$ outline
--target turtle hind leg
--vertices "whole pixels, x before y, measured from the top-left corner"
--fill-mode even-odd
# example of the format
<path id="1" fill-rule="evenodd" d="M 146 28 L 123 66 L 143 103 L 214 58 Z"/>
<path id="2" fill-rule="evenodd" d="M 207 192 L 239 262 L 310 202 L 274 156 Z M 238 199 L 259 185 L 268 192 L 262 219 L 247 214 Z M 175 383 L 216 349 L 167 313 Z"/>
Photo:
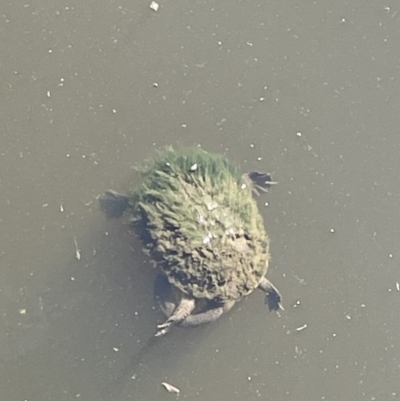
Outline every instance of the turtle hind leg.
<path id="1" fill-rule="evenodd" d="M 130 205 L 128 196 L 120 194 L 112 190 L 108 190 L 103 194 L 98 197 L 99 203 L 100 203 L 100 207 L 105 213 L 108 217 L 119 218 L 123 213 Z"/>
<path id="2" fill-rule="evenodd" d="M 218 307 L 211 308 L 203 312 L 196 314 L 191 314 L 184 320 L 180 324 L 181 327 L 195 327 L 213 322 L 217 320 L 221 315 L 229 310 L 234 305 L 235 301 L 229 301 Z"/>
<path id="3" fill-rule="evenodd" d="M 195 299 L 182 296 L 181 300 L 172 314 L 164 323 L 157 326 L 158 330 L 155 335 L 156 337 L 161 336 L 167 333 L 171 329 L 173 325 L 178 325 L 188 317 L 192 313 L 195 308 L 196 304 Z"/>
<path id="4" fill-rule="evenodd" d="M 257 172 L 259 171 L 252 171 L 254 172 L 250 172 L 245 175 L 247 179 L 252 187 L 253 191 L 258 195 L 259 195 L 259 191 L 263 192 L 267 192 L 268 188 L 269 188 L 273 185 L 277 184 L 277 182 L 272 181 L 272 179 L 271 174 L 267 173 Z"/>
<path id="5" fill-rule="evenodd" d="M 279 309 L 283 309 L 282 305 L 281 304 L 281 299 L 282 299 L 281 295 L 274 285 L 267 279 L 264 276 L 263 278 L 259 284 L 258 288 L 262 290 L 262 291 L 266 293 L 265 303 L 267 304 L 270 310 L 274 310 L 275 311 Z"/>

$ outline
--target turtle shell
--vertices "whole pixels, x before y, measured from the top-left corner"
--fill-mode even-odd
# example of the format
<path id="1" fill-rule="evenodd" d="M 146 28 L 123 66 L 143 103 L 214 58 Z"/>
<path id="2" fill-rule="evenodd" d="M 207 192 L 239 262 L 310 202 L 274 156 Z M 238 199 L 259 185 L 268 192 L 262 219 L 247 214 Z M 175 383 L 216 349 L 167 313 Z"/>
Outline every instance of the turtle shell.
<path id="1" fill-rule="evenodd" d="M 239 171 L 222 156 L 207 152 L 199 148 L 182 149 L 178 151 L 168 148 L 139 170 L 144 181 L 134 191 L 130 199 L 135 227 L 153 260 L 164 272 L 170 283 L 185 293 L 195 298 L 205 298 L 222 302 L 229 300 L 237 300 L 253 291 L 267 271 L 269 258 L 269 240 L 264 228 L 263 221 L 252 195 L 252 187 L 244 184 Z"/>

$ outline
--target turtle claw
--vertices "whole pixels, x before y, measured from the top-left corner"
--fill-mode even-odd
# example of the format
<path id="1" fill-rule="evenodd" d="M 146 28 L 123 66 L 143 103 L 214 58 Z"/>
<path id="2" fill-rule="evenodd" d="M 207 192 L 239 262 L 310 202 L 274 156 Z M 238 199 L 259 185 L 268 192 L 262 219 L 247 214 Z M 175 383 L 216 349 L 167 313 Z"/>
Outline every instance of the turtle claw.
<path id="1" fill-rule="evenodd" d="M 172 324 L 171 322 L 166 321 L 165 323 L 158 325 L 157 326 L 158 329 L 163 329 L 170 328 Z"/>
<path id="2" fill-rule="evenodd" d="M 157 326 L 158 331 L 156 332 L 154 336 L 156 337 L 160 337 L 163 336 L 169 332 L 171 328 L 171 324 L 166 322 L 167 323 L 162 324 Z"/>

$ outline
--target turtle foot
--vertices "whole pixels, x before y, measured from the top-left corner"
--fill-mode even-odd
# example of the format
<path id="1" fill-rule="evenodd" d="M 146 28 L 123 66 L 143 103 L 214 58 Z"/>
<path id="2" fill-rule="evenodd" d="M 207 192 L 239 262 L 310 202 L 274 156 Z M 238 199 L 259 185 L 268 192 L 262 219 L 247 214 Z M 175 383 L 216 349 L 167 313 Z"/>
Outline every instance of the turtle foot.
<path id="1" fill-rule="evenodd" d="M 129 207 L 129 197 L 125 195 L 120 194 L 112 190 L 107 190 L 104 194 L 99 196 L 98 199 L 100 204 L 100 208 L 104 211 L 107 217 L 117 218 L 121 216 L 125 210 Z"/>
<path id="2" fill-rule="evenodd" d="M 277 183 L 273 181 L 270 173 L 264 173 L 256 171 L 255 171 L 248 173 L 249 178 L 250 178 L 253 183 L 253 184 L 266 189 L 273 185 Z"/>
<path id="3" fill-rule="evenodd" d="M 283 306 L 281 304 L 281 300 L 282 298 L 280 294 L 277 290 L 273 289 L 273 290 L 267 292 L 265 299 L 265 303 L 268 305 L 270 311 L 275 311 L 280 310 L 278 309 L 284 310 Z"/>
<path id="4" fill-rule="evenodd" d="M 159 328 L 161 327 L 157 326 L 158 330 L 154 335 L 154 337 L 159 337 L 163 336 L 169 332 L 171 327 L 172 326 L 168 326 L 164 328 Z"/>
<path id="5" fill-rule="evenodd" d="M 167 329 L 171 328 L 172 324 L 172 322 L 169 322 L 168 320 L 162 324 L 157 325 L 157 328 L 160 329 Z"/>
<path id="6" fill-rule="evenodd" d="M 281 302 L 282 298 L 280 293 L 274 285 L 265 277 L 263 277 L 260 282 L 259 284 L 259 288 L 266 293 L 265 302 L 268 306 L 271 312 L 272 310 L 276 311 L 279 309 L 284 310 L 281 304 Z"/>
<path id="7" fill-rule="evenodd" d="M 267 173 L 257 172 L 259 171 L 253 171 L 245 175 L 247 183 L 249 180 L 253 190 L 257 195 L 259 195 L 259 191 L 262 192 L 267 192 L 268 188 L 269 188 L 273 185 L 277 184 L 277 182 L 272 181 L 272 179 L 271 174 Z"/>

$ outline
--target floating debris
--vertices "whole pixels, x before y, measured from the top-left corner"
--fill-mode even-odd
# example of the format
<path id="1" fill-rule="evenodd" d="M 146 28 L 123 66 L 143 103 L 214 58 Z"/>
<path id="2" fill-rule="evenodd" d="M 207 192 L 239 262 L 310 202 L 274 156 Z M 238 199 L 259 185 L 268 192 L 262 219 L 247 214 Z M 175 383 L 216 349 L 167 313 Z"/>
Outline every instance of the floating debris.
<path id="1" fill-rule="evenodd" d="M 164 382 L 161 383 L 161 384 L 168 392 L 178 394 L 180 393 L 180 389 L 168 383 Z"/>
<path id="2" fill-rule="evenodd" d="M 397 291 L 400 291 L 400 283 L 398 282 L 396 282 L 396 287 Z"/>
<path id="3" fill-rule="evenodd" d="M 301 331 L 302 331 L 307 328 L 307 324 L 304 324 L 304 325 L 297 328 L 296 327 L 296 331 L 300 332 Z"/>
<path id="4" fill-rule="evenodd" d="M 59 208 L 60 212 L 64 212 L 64 208 L 62 204 L 61 203 Z"/>
<path id="5" fill-rule="evenodd" d="M 157 12 L 159 8 L 159 4 L 157 2 L 153 1 L 152 1 L 149 6 L 154 12 Z"/>
<path id="6" fill-rule="evenodd" d="M 81 259 L 81 253 L 80 253 L 81 251 L 78 246 L 76 237 L 74 237 L 75 252 L 75 256 L 78 261 Z"/>
<path id="7" fill-rule="evenodd" d="M 300 300 L 298 300 L 294 303 L 293 308 L 296 308 L 301 305 L 301 304 Z"/>

